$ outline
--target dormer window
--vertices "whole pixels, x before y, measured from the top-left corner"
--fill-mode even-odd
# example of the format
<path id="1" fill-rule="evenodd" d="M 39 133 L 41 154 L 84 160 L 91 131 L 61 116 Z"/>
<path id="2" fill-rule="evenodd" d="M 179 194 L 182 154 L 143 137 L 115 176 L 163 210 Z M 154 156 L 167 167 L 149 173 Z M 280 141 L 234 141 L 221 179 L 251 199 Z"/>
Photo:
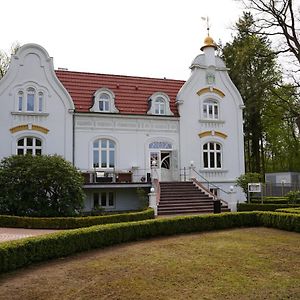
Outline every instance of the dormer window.
<path id="1" fill-rule="evenodd" d="M 160 92 L 156 92 L 158 93 L 154 93 L 149 99 L 149 109 L 147 113 L 148 114 L 164 116 L 168 116 L 173 115 L 173 113 L 170 109 L 170 100 L 167 94 Z"/>
<path id="2" fill-rule="evenodd" d="M 115 113 L 119 112 L 115 105 L 115 96 L 113 92 L 110 89 L 106 88 L 102 88 L 98 90 L 97 90 L 94 95 L 94 103 L 90 110 L 92 112 Z"/>

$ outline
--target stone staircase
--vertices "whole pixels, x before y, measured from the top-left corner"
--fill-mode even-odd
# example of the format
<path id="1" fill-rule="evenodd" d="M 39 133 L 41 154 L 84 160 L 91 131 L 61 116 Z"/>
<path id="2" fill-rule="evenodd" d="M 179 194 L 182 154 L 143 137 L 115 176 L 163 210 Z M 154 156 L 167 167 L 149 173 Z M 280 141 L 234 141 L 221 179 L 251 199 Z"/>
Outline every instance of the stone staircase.
<path id="1" fill-rule="evenodd" d="M 213 197 L 209 196 L 203 191 L 196 186 L 193 182 L 160 182 L 160 201 L 158 207 L 158 215 L 185 214 L 190 214 L 213 213 L 214 211 L 214 206 Z M 221 208 L 222 212 L 230 211 L 227 206 L 223 204 Z"/>

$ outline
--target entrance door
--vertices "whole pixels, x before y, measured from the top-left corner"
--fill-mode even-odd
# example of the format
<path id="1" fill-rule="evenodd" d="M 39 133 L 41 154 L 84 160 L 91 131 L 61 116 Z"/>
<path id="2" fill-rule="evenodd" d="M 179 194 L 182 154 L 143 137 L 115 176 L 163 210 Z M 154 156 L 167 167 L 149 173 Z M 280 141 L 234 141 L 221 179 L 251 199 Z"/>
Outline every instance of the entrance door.
<path id="1" fill-rule="evenodd" d="M 155 161 L 156 165 L 159 168 L 157 169 L 160 181 L 172 181 L 173 177 L 172 176 L 171 155 L 172 151 L 159 150 L 155 150 L 157 151 L 151 151 L 150 154 L 150 166 L 151 166 L 153 161 Z"/>
<path id="2" fill-rule="evenodd" d="M 160 156 L 161 162 L 160 160 L 161 177 L 161 181 L 172 181 L 171 161 L 171 152 L 167 151 L 161 151 Z"/>

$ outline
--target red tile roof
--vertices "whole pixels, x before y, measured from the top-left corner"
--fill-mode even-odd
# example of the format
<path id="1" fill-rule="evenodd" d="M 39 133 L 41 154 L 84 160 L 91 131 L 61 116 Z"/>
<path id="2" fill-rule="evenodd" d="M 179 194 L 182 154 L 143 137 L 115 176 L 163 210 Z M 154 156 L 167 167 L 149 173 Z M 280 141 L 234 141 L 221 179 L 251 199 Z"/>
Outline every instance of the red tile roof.
<path id="1" fill-rule="evenodd" d="M 127 114 L 146 114 L 148 110 L 148 99 L 154 92 L 164 92 L 170 97 L 170 107 L 175 116 L 178 116 L 178 110 L 175 102 L 177 93 L 184 83 L 184 81 L 179 80 L 147 78 L 116 75 L 111 75 L 88 73 L 67 71 L 63 70 L 55 71 L 57 76 L 72 97 L 77 112 L 89 112 L 89 110 L 93 105 L 93 96 L 96 91 L 101 88 L 108 88 L 115 93 L 115 104 L 120 113 Z"/>

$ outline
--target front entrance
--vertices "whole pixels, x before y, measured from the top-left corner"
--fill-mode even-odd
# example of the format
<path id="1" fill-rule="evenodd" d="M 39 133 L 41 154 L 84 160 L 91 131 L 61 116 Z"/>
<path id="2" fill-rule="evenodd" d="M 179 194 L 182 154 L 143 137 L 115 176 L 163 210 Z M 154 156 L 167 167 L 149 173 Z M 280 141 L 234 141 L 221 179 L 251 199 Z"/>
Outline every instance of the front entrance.
<path id="1" fill-rule="evenodd" d="M 158 150 L 154 151 L 150 151 L 150 166 L 152 165 L 154 160 L 158 168 L 159 178 L 160 176 L 160 181 L 171 181 L 173 180 L 172 171 L 172 166 L 171 161 L 172 151 Z"/>

